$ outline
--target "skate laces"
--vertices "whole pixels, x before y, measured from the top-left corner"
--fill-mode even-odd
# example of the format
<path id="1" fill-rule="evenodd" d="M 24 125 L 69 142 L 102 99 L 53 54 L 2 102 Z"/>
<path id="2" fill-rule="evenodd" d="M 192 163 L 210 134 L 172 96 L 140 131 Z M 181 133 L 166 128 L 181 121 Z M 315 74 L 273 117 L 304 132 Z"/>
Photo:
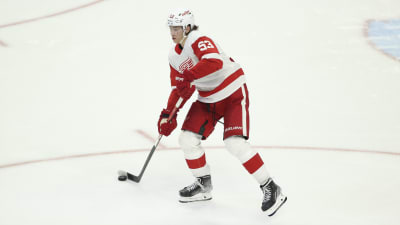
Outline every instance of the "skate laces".
<path id="1" fill-rule="evenodd" d="M 203 184 L 202 186 L 200 182 L 196 180 L 194 183 L 186 187 L 189 191 L 193 191 L 195 189 L 199 186 L 202 188 L 200 189 L 204 189 Z"/>
<path id="2" fill-rule="evenodd" d="M 270 186 L 271 182 L 270 180 L 263 188 L 264 198 L 263 202 L 267 202 L 271 199 L 272 195 L 272 188 L 271 184 Z"/>

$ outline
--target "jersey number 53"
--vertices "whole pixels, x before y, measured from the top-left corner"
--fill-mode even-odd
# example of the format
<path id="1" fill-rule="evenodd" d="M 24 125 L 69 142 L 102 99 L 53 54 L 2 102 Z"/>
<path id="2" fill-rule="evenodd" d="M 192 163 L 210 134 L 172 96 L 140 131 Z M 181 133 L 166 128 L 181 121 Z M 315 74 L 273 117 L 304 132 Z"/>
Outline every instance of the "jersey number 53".
<path id="1" fill-rule="evenodd" d="M 198 47 L 200 51 L 204 51 L 211 48 L 214 48 L 214 46 L 210 41 L 206 40 L 202 41 L 201 40 L 198 44 Z"/>

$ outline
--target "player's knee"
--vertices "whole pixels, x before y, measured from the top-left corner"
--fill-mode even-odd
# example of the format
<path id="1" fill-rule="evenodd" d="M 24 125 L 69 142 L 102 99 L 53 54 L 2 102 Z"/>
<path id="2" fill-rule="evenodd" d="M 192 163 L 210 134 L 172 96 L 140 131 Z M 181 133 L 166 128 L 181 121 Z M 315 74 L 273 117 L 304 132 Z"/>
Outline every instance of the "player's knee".
<path id="1" fill-rule="evenodd" d="M 200 144 L 201 136 L 192 132 L 188 131 L 184 131 L 180 134 L 179 139 L 179 143 L 183 151 L 184 155 L 186 159 L 196 159 L 200 157 L 204 154 L 204 150 L 201 148 Z"/>
<path id="2" fill-rule="evenodd" d="M 224 140 L 227 150 L 232 154 L 237 157 L 240 161 L 244 161 L 246 160 L 255 154 L 254 150 L 250 147 L 250 144 L 246 141 L 244 137 L 238 136 L 233 136 Z"/>
<path id="3" fill-rule="evenodd" d="M 239 155 L 242 150 L 244 145 L 245 145 L 245 140 L 243 137 L 237 136 L 233 136 L 224 140 L 225 145 L 228 151 L 234 155 Z"/>
<path id="4" fill-rule="evenodd" d="M 200 143 L 201 138 L 200 135 L 194 133 L 189 131 L 182 131 L 179 137 L 179 144 L 183 150 L 190 149 L 191 149 L 199 145 Z"/>

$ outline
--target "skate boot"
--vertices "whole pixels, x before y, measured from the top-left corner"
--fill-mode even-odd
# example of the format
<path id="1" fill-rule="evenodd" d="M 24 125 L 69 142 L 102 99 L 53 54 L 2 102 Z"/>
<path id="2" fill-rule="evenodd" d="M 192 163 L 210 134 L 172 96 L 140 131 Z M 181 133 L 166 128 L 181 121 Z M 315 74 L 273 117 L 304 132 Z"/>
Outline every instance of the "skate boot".
<path id="1" fill-rule="evenodd" d="M 199 201 L 203 201 L 212 199 L 211 193 L 212 187 L 211 181 L 211 177 L 210 175 L 206 175 L 206 176 L 196 178 L 196 181 L 192 184 L 186 187 L 179 191 L 180 196 L 180 200 L 179 201 L 183 203 Z"/>
<path id="2" fill-rule="evenodd" d="M 264 196 L 261 209 L 266 212 L 268 216 L 273 216 L 280 207 L 286 202 L 287 198 L 286 196 L 282 194 L 281 189 L 278 185 L 274 183 L 274 181 L 270 178 L 269 178 L 266 183 L 260 186 L 260 187 L 263 192 Z"/>

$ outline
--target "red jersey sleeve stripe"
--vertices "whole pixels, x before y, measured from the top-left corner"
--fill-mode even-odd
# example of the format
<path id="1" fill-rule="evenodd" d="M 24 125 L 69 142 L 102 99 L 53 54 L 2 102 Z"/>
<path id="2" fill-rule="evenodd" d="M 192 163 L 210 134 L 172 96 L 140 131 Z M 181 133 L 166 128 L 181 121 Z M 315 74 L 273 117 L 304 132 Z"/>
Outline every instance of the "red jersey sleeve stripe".
<path id="1" fill-rule="evenodd" d="M 223 67 L 223 63 L 222 60 L 213 58 L 208 58 L 210 59 L 203 59 L 198 62 L 191 70 L 193 73 L 195 77 L 195 79 L 199 79 L 210 74 L 215 72 L 219 70 Z"/>
<path id="2" fill-rule="evenodd" d="M 191 48 L 192 47 L 194 53 L 199 60 L 201 60 L 203 55 L 213 53 L 217 53 L 219 54 L 217 47 L 213 41 L 213 40 L 205 36 L 199 38 L 192 44 Z"/>
<path id="3" fill-rule="evenodd" d="M 201 97 L 207 97 L 211 95 L 220 91 L 226 87 L 234 81 L 239 77 L 243 75 L 244 75 L 244 73 L 242 69 L 240 69 L 238 70 L 232 74 L 221 83 L 221 84 L 211 91 L 198 91 Z"/>

